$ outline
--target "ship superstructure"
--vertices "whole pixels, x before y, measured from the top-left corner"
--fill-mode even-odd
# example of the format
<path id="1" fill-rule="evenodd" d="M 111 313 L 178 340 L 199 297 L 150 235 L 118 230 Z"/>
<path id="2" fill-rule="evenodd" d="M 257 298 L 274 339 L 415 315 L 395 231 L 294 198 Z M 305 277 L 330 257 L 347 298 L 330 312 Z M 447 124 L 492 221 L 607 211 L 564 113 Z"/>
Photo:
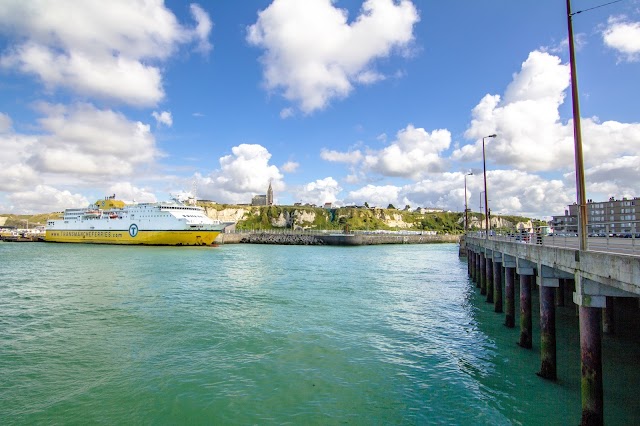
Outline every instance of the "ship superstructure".
<path id="1" fill-rule="evenodd" d="M 210 245 L 227 224 L 209 218 L 202 207 L 186 204 L 175 198 L 170 202 L 126 204 L 112 195 L 85 208 L 65 209 L 62 219 L 47 220 L 45 240 L 55 242 L 122 244 L 174 245 Z"/>

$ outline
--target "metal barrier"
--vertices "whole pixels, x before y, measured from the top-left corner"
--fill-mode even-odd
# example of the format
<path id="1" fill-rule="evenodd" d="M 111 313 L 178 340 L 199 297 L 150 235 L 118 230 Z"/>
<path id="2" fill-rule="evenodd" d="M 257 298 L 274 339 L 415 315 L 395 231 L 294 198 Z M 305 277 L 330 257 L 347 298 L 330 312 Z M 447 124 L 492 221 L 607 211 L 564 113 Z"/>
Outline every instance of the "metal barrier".
<path id="1" fill-rule="evenodd" d="M 577 236 L 573 235 L 551 235 L 543 236 L 539 234 L 493 234 L 490 232 L 489 239 L 499 241 L 505 241 L 523 244 L 535 244 L 544 246 L 574 249 L 579 249 L 579 240 Z M 587 242 L 587 251 L 593 251 L 623 254 L 636 256 L 640 256 L 640 238 L 637 238 L 635 233 L 631 233 L 629 237 L 614 237 L 609 235 L 602 237 L 588 237 Z M 486 234 L 483 230 L 482 231 L 470 232 L 469 235 L 481 238 L 485 238 Z"/>

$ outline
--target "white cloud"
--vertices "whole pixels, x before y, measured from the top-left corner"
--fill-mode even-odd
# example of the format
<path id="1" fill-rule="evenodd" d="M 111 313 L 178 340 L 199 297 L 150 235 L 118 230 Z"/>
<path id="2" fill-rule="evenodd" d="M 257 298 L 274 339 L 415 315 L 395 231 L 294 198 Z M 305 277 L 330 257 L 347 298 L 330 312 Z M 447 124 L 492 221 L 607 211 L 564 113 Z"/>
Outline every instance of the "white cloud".
<path id="1" fill-rule="evenodd" d="M 404 129 L 400 130 L 397 134 L 397 139 L 389 146 L 380 151 L 367 153 L 364 159 L 365 167 L 386 176 L 391 176 L 418 179 L 426 173 L 443 172 L 447 163 L 439 156 L 441 152 L 449 147 L 451 142 L 451 135 L 449 131 L 444 129 L 435 130 L 430 133 L 422 128 L 416 128 L 410 124 Z"/>
<path id="2" fill-rule="evenodd" d="M 207 54 L 211 51 L 213 47 L 209 41 L 208 38 L 213 26 L 212 22 L 207 13 L 197 4 L 190 4 L 190 10 L 197 24 L 194 30 L 194 37 L 198 42 L 197 50 L 203 54 Z"/>
<path id="3" fill-rule="evenodd" d="M 465 135 L 468 139 L 476 139 L 476 143 L 463 146 L 453 152 L 452 159 L 463 161 L 482 161 L 482 137 L 495 133 L 499 136 L 494 139 L 486 139 L 486 155 L 488 163 L 500 164 L 526 171 L 571 170 L 574 166 L 573 122 L 561 123 L 559 109 L 564 101 L 569 84 L 569 66 L 561 63 L 559 58 L 546 53 L 536 51 L 531 53 L 505 91 L 504 100 L 497 95 L 486 95 L 473 110 L 473 120 Z M 582 118 L 583 149 L 585 163 L 589 166 L 597 164 L 604 160 L 640 151 L 640 123 L 621 123 L 610 120 L 600 124 L 596 118 Z"/>
<path id="4" fill-rule="evenodd" d="M 83 195 L 77 194 L 73 194 L 67 190 L 59 190 L 53 187 L 45 185 L 37 185 L 34 190 L 15 192 L 7 196 L 9 201 L 19 206 L 20 211 L 26 213 L 37 213 L 61 211 L 67 208 L 78 208 L 87 206 L 91 203 Z"/>
<path id="5" fill-rule="evenodd" d="M 494 214 L 521 214 L 533 217 L 539 217 L 561 213 L 573 199 L 572 189 L 559 180 L 548 180 L 537 175 L 513 170 L 496 170 L 488 172 L 489 207 Z M 367 203 L 385 208 L 390 203 L 397 207 L 407 205 L 414 207 L 436 207 L 454 211 L 464 211 L 464 173 L 443 173 L 436 176 L 403 186 L 391 185 L 368 185 L 350 192 L 344 202 L 359 204 Z M 481 174 L 467 177 L 467 205 L 473 211 L 479 211 L 479 195 L 485 189 Z"/>
<path id="6" fill-rule="evenodd" d="M 618 197 L 629 196 L 633 197 L 638 195 L 638 176 L 640 176 L 640 156 L 636 155 L 628 155 L 622 157 L 609 160 L 593 166 L 585 170 L 585 177 L 590 198 L 601 200 L 605 200 L 612 196 Z"/>
<path id="7" fill-rule="evenodd" d="M 42 172 L 75 174 L 86 179 L 90 175 L 111 180 L 132 174 L 138 165 L 152 162 L 158 155 L 155 145 L 155 140 L 148 125 L 138 122 L 129 121 L 123 114 L 109 110 L 100 110 L 89 104 L 78 104 L 71 107 L 42 103 L 39 108 L 46 116 L 39 120 L 40 127 L 47 133 L 39 138 L 41 145 L 32 153 L 29 163 Z"/>
<path id="8" fill-rule="evenodd" d="M 569 66 L 560 63 L 560 59 L 547 53 L 533 51 L 522 65 L 521 71 L 515 75 L 505 92 L 504 99 L 496 95 L 486 95 L 473 111 L 473 120 L 464 137 L 477 140 L 476 144 L 464 146 L 453 153 L 452 159 L 467 161 L 477 161 L 482 158 L 482 137 L 492 134 L 499 135 L 494 139 L 487 139 L 487 158 L 492 162 L 499 164 L 506 164 L 522 170 L 536 171 L 569 167 L 572 163 L 573 143 L 573 130 L 560 123 L 558 110 L 564 99 L 566 89 L 569 85 Z"/>
<path id="9" fill-rule="evenodd" d="M 48 89 L 63 86 L 81 94 L 99 98 L 110 98 L 134 105 L 141 106 L 157 104 L 164 96 L 159 69 L 125 57 L 100 56 L 73 51 L 66 54 L 60 54 L 54 49 L 32 43 L 27 43 L 16 48 L 8 55 L 0 59 L 0 65 L 7 67 L 19 69 L 22 73 L 38 75 Z"/>
<path id="10" fill-rule="evenodd" d="M 283 176 L 275 165 L 268 164 L 271 156 L 267 149 L 260 145 L 254 144 L 242 144 L 232 148 L 232 154 L 220 158 L 220 169 L 214 171 L 207 176 L 195 175 L 198 182 L 198 191 L 200 197 L 224 203 L 249 203 L 253 195 L 266 193 L 270 181 L 275 191 L 284 189 Z"/>
<path id="11" fill-rule="evenodd" d="M 328 202 L 333 203 L 338 202 L 338 195 L 342 190 L 342 189 L 336 180 L 331 177 L 323 178 L 294 189 L 292 191 L 294 197 L 298 202 L 319 205 L 323 205 Z"/>
<path id="12" fill-rule="evenodd" d="M 173 123 L 172 116 L 171 112 L 165 111 L 163 111 L 159 113 L 153 110 L 152 115 L 155 119 L 158 125 L 164 125 L 168 127 L 171 127 Z"/>
<path id="13" fill-rule="evenodd" d="M 139 188 L 128 182 L 119 182 L 109 186 L 108 191 L 109 194 L 115 194 L 117 199 L 127 202 L 153 203 L 157 201 L 155 194 L 147 189 Z"/>
<path id="14" fill-rule="evenodd" d="M 282 171 L 288 173 L 293 173 L 297 171 L 300 165 L 299 163 L 292 161 L 287 161 L 286 163 L 281 166 Z"/>
<path id="15" fill-rule="evenodd" d="M 50 185 L 55 182 L 104 185 L 130 175 L 140 167 L 151 163 L 159 155 L 155 146 L 155 140 L 149 130 L 149 126 L 139 122 L 131 122 L 121 114 L 110 110 L 99 110 L 89 104 L 78 104 L 71 107 L 41 103 L 37 106 L 42 116 L 38 121 L 39 126 L 38 135 L 27 135 L 16 133 L 10 129 L 0 134 L 0 151 L 4 153 L 0 158 L 0 191 L 10 191 L 23 192 L 45 182 Z"/>
<path id="16" fill-rule="evenodd" d="M 293 108 L 285 108 L 280 111 L 280 118 L 285 119 L 289 118 L 295 115 L 295 112 Z"/>
<path id="17" fill-rule="evenodd" d="M 327 161 L 334 162 L 340 162 L 354 164 L 360 162 L 364 158 L 362 154 L 359 150 L 345 152 L 341 152 L 333 150 L 322 149 L 320 154 L 321 158 Z"/>
<path id="18" fill-rule="evenodd" d="M 607 46 L 616 50 L 620 53 L 622 58 L 627 61 L 632 62 L 640 60 L 640 22 L 631 22 L 623 16 L 619 17 L 610 17 L 608 20 L 608 26 L 602 33 L 604 42 Z"/>
<path id="19" fill-rule="evenodd" d="M 0 134 L 6 133 L 10 131 L 12 128 L 12 121 L 10 117 L 6 114 L 2 113 L 0 113 Z"/>
<path id="20" fill-rule="evenodd" d="M 30 187 L 41 180 L 38 174 L 33 168 L 28 165 L 19 163 L 15 164 L 1 162 L 3 163 L 0 169 L 0 191 L 19 191 Z"/>
<path id="21" fill-rule="evenodd" d="M 0 191 L 22 191 L 31 188 L 40 181 L 39 173 L 27 162 L 38 146 L 38 139 L 33 136 L 17 134 L 10 128 L 11 118 L 7 115 L 2 113 L 2 120 L 4 124 L 4 131 L 0 132 L 0 168 Z"/>
<path id="22" fill-rule="evenodd" d="M 359 189 L 349 192 L 345 200 L 346 202 L 358 205 L 363 205 L 366 201 L 371 207 L 375 206 L 385 208 L 390 204 L 397 205 L 401 188 L 393 185 L 376 186 L 372 185 L 367 185 Z"/>
<path id="23" fill-rule="evenodd" d="M 417 180 L 426 174 L 444 171 L 447 161 L 440 156 L 441 152 L 447 149 L 451 143 L 451 135 L 449 131 L 444 129 L 435 130 L 430 133 L 422 128 L 415 128 L 411 123 L 398 132 L 395 141 L 385 148 L 381 150 L 368 149 L 365 154 L 358 150 L 345 152 L 323 149 L 320 157 L 326 161 L 347 163 L 361 167 L 359 172 L 355 170 L 348 178 L 349 183 L 359 180 L 358 176 L 368 171 L 372 171 L 384 176 L 407 178 Z"/>
<path id="24" fill-rule="evenodd" d="M 11 2 L 4 4 L 0 11 L 0 28 L 14 43 L 0 58 L 1 66 L 37 76 L 49 90 L 62 87 L 82 95 L 115 100 L 137 106 L 156 105 L 164 96 L 161 71 L 157 64 L 167 59 L 180 44 L 196 41 L 201 52 L 210 50 L 207 39 L 212 25 L 205 12 L 198 5 L 192 5 L 191 10 L 197 24 L 194 29 L 183 27 L 172 13 L 160 1 L 142 2 L 132 2 L 125 0 L 110 1 L 107 8 L 101 0 L 88 0 L 80 2 L 65 0 L 50 2 L 43 0 L 34 0 L 29 2 Z"/>
<path id="25" fill-rule="evenodd" d="M 261 59 L 264 69 L 264 80 L 267 90 L 281 90 L 284 97 L 297 105 L 305 114 L 325 108 L 332 99 L 347 97 L 353 89 L 353 83 L 370 84 L 385 78 L 374 67 L 373 63 L 376 59 L 389 56 L 393 50 L 407 48 L 413 39 L 413 27 L 420 20 L 415 6 L 409 0 L 367 0 L 363 3 L 361 13 L 353 22 L 348 23 L 347 11 L 334 7 L 332 0 L 309 0 L 302 2 L 295 0 L 274 0 L 270 6 L 260 12 L 256 23 L 247 28 L 247 41 L 266 50 Z"/>

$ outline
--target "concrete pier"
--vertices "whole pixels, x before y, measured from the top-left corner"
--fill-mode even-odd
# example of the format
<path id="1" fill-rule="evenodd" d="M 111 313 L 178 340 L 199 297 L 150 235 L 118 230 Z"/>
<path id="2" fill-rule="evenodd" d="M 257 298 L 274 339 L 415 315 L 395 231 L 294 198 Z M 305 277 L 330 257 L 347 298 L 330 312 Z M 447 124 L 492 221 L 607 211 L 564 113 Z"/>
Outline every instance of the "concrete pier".
<path id="1" fill-rule="evenodd" d="M 506 327 L 515 323 L 515 291 L 514 266 L 520 282 L 520 338 L 518 344 L 526 348 L 532 348 L 531 291 L 534 277 L 539 287 L 540 301 L 541 361 L 540 376 L 552 380 L 557 380 L 556 349 L 556 305 L 565 306 L 573 300 L 580 323 L 580 347 L 581 369 L 582 425 L 601 425 L 604 419 L 603 408 L 602 332 L 611 333 L 615 331 L 615 318 L 622 322 L 616 309 L 617 305 L 636 310 L 640 299 L 640 257 L 610 252 L 582 250 L 534 244 L 525 244 L 491 238 L 470 237 L 468 241 L 469 249 L 476 252 L 491 253 L 494 261 L 501 259 L 505 271 Z M 637 300 L 633 304 L 631 298 Z"/>

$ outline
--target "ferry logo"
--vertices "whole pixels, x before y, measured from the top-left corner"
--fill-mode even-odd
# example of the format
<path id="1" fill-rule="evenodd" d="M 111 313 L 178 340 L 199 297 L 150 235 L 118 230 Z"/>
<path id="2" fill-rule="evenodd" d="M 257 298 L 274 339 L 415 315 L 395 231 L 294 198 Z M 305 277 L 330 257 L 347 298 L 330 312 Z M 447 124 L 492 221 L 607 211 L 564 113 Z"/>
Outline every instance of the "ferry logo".
<path id="1" fill-rule="evenodd" d="M 137 236 L 138 232 L 138 226 L 135 224 L 131 224 L 129 228 L 129 235 L 133 238 L 135 238 Z"/>

